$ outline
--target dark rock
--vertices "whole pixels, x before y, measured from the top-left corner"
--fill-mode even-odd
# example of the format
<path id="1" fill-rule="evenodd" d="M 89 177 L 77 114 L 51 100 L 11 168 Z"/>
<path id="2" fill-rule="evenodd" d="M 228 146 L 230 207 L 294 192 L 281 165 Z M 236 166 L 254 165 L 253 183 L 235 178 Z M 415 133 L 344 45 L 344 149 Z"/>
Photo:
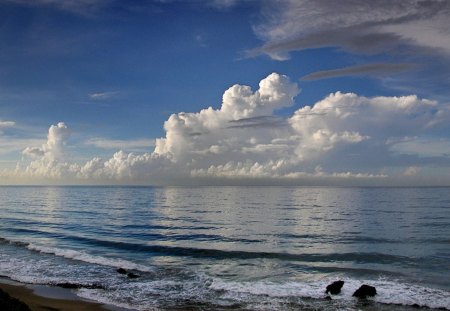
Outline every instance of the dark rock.
<path id="1" fill-rule="evenodd" d="M 31 311 L 31 310 L 26 304 L 19 300 L 10 296 L 8 293 L 0 289 L 0 310 L 17 311 Z"/>
<path id="2" fill-rule="evenodd" d="M 64 283 L 59 283 L 55 284 L 56 286 L 68 289 L 78 289 L 82 287 L 82 285 L 81 284 L 71 283 L 66 282 Z"/>
<path id="3" fill-rule="evenodd" d="M 132 273 L 134 272 L 130 272 L 127 274 L 128 278 L 133 279 L 140 277 L 139 275 Z"/>
<path id="4" fill-rule="evenodd" d="M 376 295 L 377 294 L 376 289 L 375 287 L 367 285 L 363 284 L 365 285 L 363 285 L 353 293 L 353 297 L 362 298 L 372 297 Z"/>
<path id="5" fill-rule="evenodd" d="M 328 295 L 323 299 L 328 300 L 332 300 L 331 296 Z"/>
<path id="6" fill-rule="evenodd" d="M 121 268 L 117 269 L 116 272 L 118 272 L 120 274 L 126 274 L 127 272 L 125 269 Z"/>
<path id="7" fill-rule="evenodd" d="M 338 280 L 340 281 L 336 281 L 326 287 L 326 292 L 327 294 L 330 293 L 333 295 L 336 295 L 340 293 L 341 291 L 342 286 L 344 285 L 344 281 Z"/>
<path id="8" fill-rule="evenodd" d="M 68 289 L 78 289 L 82 288 L 93 289 L 106 289 L 100 284 L 83 284 L 64 282 L 66 283 L 61 283 L 53 284 L 56 286 Z"/>
<path id="9" fill-rule="evenodd" d="M 116 270 L 119 274 L 126 274 L 128 278 L 133 279 L 140 277 L 140 276 L 132 272 L 128 272 L 124 269 L 122 268 L 120 268 Z"/>

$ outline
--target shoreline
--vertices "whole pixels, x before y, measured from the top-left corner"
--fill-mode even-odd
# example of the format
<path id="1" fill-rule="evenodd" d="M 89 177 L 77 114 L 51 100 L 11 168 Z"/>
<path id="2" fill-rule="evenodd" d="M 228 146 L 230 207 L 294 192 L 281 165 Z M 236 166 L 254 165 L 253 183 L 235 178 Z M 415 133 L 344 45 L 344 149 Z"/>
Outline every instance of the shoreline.
<path id="1" fill-rule="evenodd" d="M 11 297 L 17 299 L 25 304 L 33 311 L 46 311 L 50 310 L 55 311 L 75 311 L 79 310 L 90 311 L 131 311 L 131 309 L 120 308 L 110 305 L 103 304 L 95 301 L 85 299 L 79 297 L 69 289 L 62 288 L 48 285 L 36 285 L 17 282 L 2 276 L 0 279 L 0 290 L 6 292 Z"/>

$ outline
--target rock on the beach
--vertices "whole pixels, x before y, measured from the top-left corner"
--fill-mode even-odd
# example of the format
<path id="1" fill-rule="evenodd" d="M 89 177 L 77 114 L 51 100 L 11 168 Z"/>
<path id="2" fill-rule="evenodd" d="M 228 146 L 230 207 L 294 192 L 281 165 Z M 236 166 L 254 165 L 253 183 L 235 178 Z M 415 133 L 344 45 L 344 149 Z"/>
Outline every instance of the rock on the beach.
<path id="1" fill-rule="evenodd" d="M 376 289 L 375 287 L 364 284 L 358 289 L 354 292 L 352 296 L 354 297 L 361 298 L 372 297 L 376 295 L 377 294 Z"/>
<path id="2" fill-rule="evenodd" d="M 126 270 L 122 268 L 119 268 L 115 271 L 118 272 L 120 274 L 125 274 L 128 272 Z"/>
<path id="3" fill-rule="evenodd" d="M 0 289 L 0 310 L 17 311 L 31 311 L 31 310 L 26 304 L 19 300 L 10 296 L 9 294 L 4 291 Z"/>
<path id="4" fill-rule="evenodd" d="M 326 287 L 326 292 L 327 294 L 330 293 L 333 295 L 336 295 L 340 293 L 341 291 L 342 286 L 344 285 L 344 281 L 340 280 L 338 281 L 336 281 Z"/>

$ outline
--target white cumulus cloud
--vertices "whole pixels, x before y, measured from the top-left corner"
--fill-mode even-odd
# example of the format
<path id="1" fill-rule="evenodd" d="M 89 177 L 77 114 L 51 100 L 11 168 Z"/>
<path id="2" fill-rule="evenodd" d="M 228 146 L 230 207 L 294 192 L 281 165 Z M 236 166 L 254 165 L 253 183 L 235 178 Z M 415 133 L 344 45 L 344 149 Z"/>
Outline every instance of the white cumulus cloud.
<path id="1" fill-rule="evenodd" d="M 96 138 L 91 138 L 84 142 L 88 145 L 94 146 L 98 148 L 105 149 L 123 149 L 133 151 L 145 149 L 149 149 L 151 147 L 155 145 L 155 141 L 151 139 L 138 139 L 128 140 L 110 139 L 98 137 Z"/>
<path id="2" fill-rule="evenodd" d="M 203 180 L 258 180 L 292 182 L 303 180 L 311 182 L 330 180 L 334 183 L 351 181 L 384 180 L 389 178 L 389 167 L 400 167 L 396 171 L 406 179 L 421 174 L 425 169 L 413 171 L 410 167 L 424 167 L 420 153 L 414 154 L 418 143 L 431 136 L 442 143 L 447 141 L 439 138 L 439 131 L 447 130 L 449 118 L 448 108 L 432 101 L 414 96 L 369 98 L 350 93 L 334 92 L 313 105 L 300 107 L 289 117 L 284 118 L 277 115 L 277 110 L 294 105 L 294 98 L 299 94 L 299 87 L 285 76 L 273 73 L 261 81 L 258 89 L 252 90 L 250 86 L 234 85 L 224 92 L 222 104 L 219 109 L 207 108 L 195 113 L 182 112 L 171 115 L 164 124 L 165 136 L 156 140 L 153 152 L 137 153 L 117 152 L 109 159 L 95 158 L 84 163 L 71 162 L 66 150 L 71 131 L 63 122 L 50 126 L 46 143 L 38 147 L 28 147 L 23 150 L 24 159 L 13 173 L 24 178 L 62 180 L 80 182 L 110 182 L 168 184 L 188 183 Z M 127 146 L 126 142 L 104 139 L 93 138 L 87 143 L 104 148 Z M 153 142 L 136 140 L 130 142 L 131 146 L 137 142 L 140 148 L 144 141 L 150 148 Z M 417 137 L 414 143 L 405 144 L 405 137 Z M 408 163 L 402 163 L 405 154 L 399 150 L 407 150 Z"/>
<path id="3" fill-rule="evenodd" d="M 64 122 L 60 122 L 56 125 L 52 125 L 49 129 L 47 138 L 47 142 L 40 147 L 28 147 L 24 149 L 22 153 L 27 156 L 36 157 L 40 157 L 44 158 L 49 161 L 56 161 L 64 159 L 64 148 L 70 135 L 70 131 Z"/>

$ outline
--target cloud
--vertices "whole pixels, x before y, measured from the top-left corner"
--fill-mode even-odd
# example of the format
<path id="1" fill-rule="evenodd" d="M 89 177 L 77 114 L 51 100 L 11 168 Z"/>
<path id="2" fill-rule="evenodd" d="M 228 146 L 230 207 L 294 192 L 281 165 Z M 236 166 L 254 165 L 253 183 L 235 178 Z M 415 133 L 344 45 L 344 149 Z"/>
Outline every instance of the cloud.
<path id="1" fill-rule="evenodd" d="M 224 10 L 229 9 L 236 5 L 238 2 L 238 0 L 207 0 L 209 1 L 205 1 L 207 5 L 220 10 Z"/>
<path id="2" fill-rule="evenodd" d="M 43 142 L 41 139 L 23 137 L 22 138 L 20 134 L 22 126 L 18 126 L 15 121 L 4 121 L 0 120 L 0 154 L 4 155 L 13 153 L 22 150 L 28 146 Z"/>
<path id="3" fill-rule="evenodd" d="M 66 145 L 68 137 L 70 136 L 70 131 L 64 122 L 60 122 L 56 125 L 50 126 L 47 137 L 47 142 L 40 147 L 28 147 L 23 150 L 22 154 L 26 156 L 35 157 L 42 157 L 46 160 L 53 161 L 60 160 L 64 159 L 64 146 Z"/>
<path id="4" fill-rule="evenodd" d="M 42 143 L 41 139 L 20 138 L 4 137 L 0 136 L 0 154 L 4 155 L 5 154 L 10 154 L 24 150 L 26 148 L 31 145 L 31 146 Z"/>
<path id="5" fill-rule="evenodd" d="M 385 76 L 397 74 L 406 71 L 410 70 L 416 67 L 414 64 L 398 63 L 400 64 L 388 63 L 374 63 L 372 64 L 368 64 L 352 66 L 341 68 L 329 70 L 319 71 L 311 73 L 302 77 L 301 80 L 306 81 L 338 77 L 351 76 Z"/>
<path id="6" fill-rule="evenodd" d="M 91 138 L 86 141 L 85 144 L 97 147 L 103 149 L 113 149 L 117 150 L 118 149 L 132 151 L 140 151 L 144 149 L 148 149 L 155 145 L 155 140 L 151 139 L 145 139 L 123 140 L 117 140 L 102 138 Z"/>
<path id="7" fill-rule="evenodd" d="M 91 93 L 88 95 L 91 100 L 104 100 L 109 99 L 115 96 L 119 92 L 99 92 L 95 93 Z"/>
<path id="8" fill-rule="evenodd" d="M 50 126 L 47 137 L 47 142 L 39 147 L 27 147 L 22 152 L 23 156 L 34 160 L 28 165 L 21 174 L 33 177 L 54 178 L 60 178 L 65 175 L 68 175 L 68 172 L 73 172 L 77 169 L 75 164 L 70 164 L 66 162 L 67 156 L 65 149 L 66 144 L 71 132 L 64 122 L 60 122 L 56 125 Z"/>
<path id="9" fill-rule="evenodd" d="M 136 183 L 159 184 L 223 183 L 338 184 L 387 184 L 391 178 L 415 178 L 412 174 L 404 175 L 408 167 L 422 167 L 415 175 L 426 174 L 426 164 L 421 159 L 422 149 L 416 147 L 418 141 L 442 141 L 441 148 L 447 142 L 439 133 L 448 132 L 450 116 L 448 107 L 426 99 L 421 99 L 414 95 L 398 97 L 365 97 L 352 93 L 332 93 L 313 105 L 300 107 L 290 117 L 277 116 L 277 110 L 292 106 L 300 91 L 296 83 L 291 82 L 288 77 L 274 73 L 260 81 L 258 89 L 242 85 L 234 85 L 224 92 L 220 109 L 207 108 L 195 113 L 182 112 L 171 115 L 164 124 L 165 136 L 156 140 L 153 152 L 137 153 L 117 152 L 109 159 L 94 158 L 84 163 L 74 163 L 65 149 L 69 143 L 70 129 L 62 122 L 50 127 L 46 142 L 39 147 L 24 148 L 24 160 L 20 162 L 13 175 L 24 179 L 95 183 Z M 86 143 L 103 148 L 125 147 L 126 141 L 93 138 Z M 129 142 L 127 147 L 152 147 L 152 141 L 137 140 Z M 447 157 L 446 152 L 439 152 L 436 157 Z M 416 137 L 412 141 L 404 137 Z M 403 162 L 405 156 L 409 162 Z"/>
<path id="10" fill-rule="evenodd" d="M 4 130 L 7 129 L 13 128 L 16 125 L 14 121 L 4 121 L 0 120 L 0 137 L 4 134 Z"/>
<path id="11" fill-rule="evenodd" d="M 228 124 L 227 128 L 247 128 L 264 127 L 268 127 L 272 128 L 277 126 L 281 127 L 286 125 L 284 120 L 282 118 L 274 116 L 262 116 L 258 117 L 246 118 L 234 120 L 229 121 L 229 126 Z"/>
<path id="12" fill-rule="evenodd" d="M 277 178 L 287 180 L 293 180 L 301 178 L 306 179 L 310 179 L 344 178 L 348 179 L 353 178 L 369 179 L 374 178 L 385 178 L 389 176 L 381 174 L 373 175 L 375 174 L 345 172 L 337 173 L 329 173 L 323 172 L 321 167 L 317 166 L 314 171 L 310 173 L 306 172 L 293 172 L 282 175 L 274 174 L 283 163 L 281 162 L 271 162 L 265 165 L 248 161 L 246 162 L 230 162 L 223 164 L 225 165 L 212 166 L 206 169 L 197 169 L 191 171 L 191 176 L 196 177 L 202 177 L 227 178 L 231 179 L 240 178 L 238 179 L 247 178 Z"/>
<path id="13" fill-rule="evenodd" d="M 0 120 L 0 130 L 4 128 L 7 128 L 14 127 L 16 123 L 13 121 L 4 121 Z"/>
<path id="14" fill-rule="evenodd" d="M 434 158 L 439 157 L 450 158 L 450 140 L 446 138 L 422 137 L 405 137 L 397 140 L 391 140 L 388 142 L 390 150 L 395 153 L 407 155 L 416 155 L 420 157 L 429 157 Z"/>
<path id="15" fill-rule="evenodd" d="M 264 45 L 249 52 L 252 56 L 264 53 L 275 59 L 281 60 L 289 58 L 287 52 L 312 48 L 331 47 L 337 47 L 354 53 L 375 54 L 382 52 L 388 52 L 405 46 L 429 49 L 450 55 L 450 21 L 448 17 L 450 10 L 450 5 L 449 1 L 433 0 L 422 1 L 418 0 L 390 1 L 385 0 L 361 1 L 344 0 L 338 2 L 330 0 L 288 0 L 283 2 L 271 3 L 264 11 L 264 22 L 254 27 L 256 34 L 264 41 Z"/>
<path id="16" fill-rule="evenodd" d="M 420 169 L 419 167 L 409 166 L 411 167 L 406 168 L 404 172 L 403 173 L 404 176 L 415 176 L 419 173 Z"/>
<path id="17" fill-rule="evenodd" d="M 62 10 L 82 15 L 89 15 L 101 8 L 105 7 L 113 3 L 115 0 L 36 0 L 32 1 L 24 0 L 7 0 L 7 2 L 14 3 L 21 5 L 34 6 L 52 6 Z"/>
<path id="18" fill-rule="evenodd" d="M 174 176 L 176 171 L 174 163 L 172 163 L 169 157 L 163 156 L 153 153 L 135 154 L 118 151 L 109 159 L 105 161 L 99 158 L 95 158 L 82 165 L 75 167 L 74 176 L 79 179 L 84 180 L 116 181 L 127 182 L 142 182 L 156 184 L 167 184 L 169 180 L 174 180 Z"/>

